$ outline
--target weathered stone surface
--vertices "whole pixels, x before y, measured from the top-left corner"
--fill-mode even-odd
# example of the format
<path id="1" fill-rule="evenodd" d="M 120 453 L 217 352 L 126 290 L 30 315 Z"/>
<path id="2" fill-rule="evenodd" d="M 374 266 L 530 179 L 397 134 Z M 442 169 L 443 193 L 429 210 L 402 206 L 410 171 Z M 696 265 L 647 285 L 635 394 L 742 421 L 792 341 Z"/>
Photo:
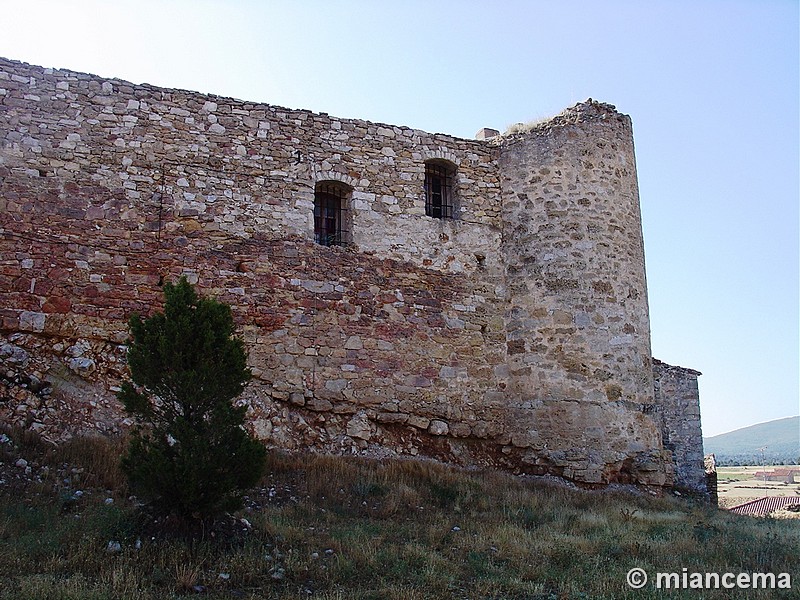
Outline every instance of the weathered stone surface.
<path id="1" fill-rule="evenodd" d="M 382 413 L 378 413 L 377 418 L 378 422 L 386 424 L 403 424 L 407 422 L 409 418 L 409 415 L 404 413 L 386 412 Z"/>
<path id="2" fill-rule="evenodd" d="M 654 359 L 655 398 L 661 422 L 663 443 L 675 456 L 675 486 L 694 492 L 711 493 L 717 491 L 708 489 L 703 447 L 700 417 L 698 383 L 697 378 L 701 373 L 694 370 L 670 365 Z"/>
<path id="3" fill-rule="evenodd" d="M 346 434 L 353 438 L 365 440 L 370 440 L 372 433 L 372 428 L 369 420 L 365 412 L 361 411 L 347 423 Z"/>
<path id="4" fill-rule="evenodd" d="M 85 377 L 92 373 L 96 369 L 96 365 L 93 359 L 82 357 L 76 357 L 69 360 L 69 368 L 76 373 Z"/>
<path id="5" fill-rule="evenodd" d="M 264 441 L 268 441 L 270 440 L 273 428 L 271 421 L 264 419 L 257 419 L 252 422 L 253 433 L 257 439 Z"/>
<path id="6" fill-rule="evenodd" d="M 29 355 L 24 349 L 9 343 L 0 345 L 0 359 L 9 364 L 15 365 L 19 365 L 23 367 L 27 365 L 29 359 Z"/>
<path id="7" fill-rule="evenodd" d="M 654 485 L 671 485 L 675 459 L 679 480 L 693 469 L 699 433 L 699 413 L 677 397 L 686 390 L 662 377 L 654 394 L 643 249 L 630 119 L 608 105 L 587 101 L 524 133 L 474 140 L 189 92 L 129 83 L 0 59 L 4 94 L 0 122 L 0 372 L 0 419 L 21 425 L 33 423 L 42 434 L 57 440 L 83 430 L 117 433 L 130 425 L 115 396 L 126 373 L 127 319 L 134 313 L 146 315 L 161 307 L 163 282 L 184 276 L 201 291 L 231 305 L 255 376 L 243 395 L 253 432 L 267 444 L 292 449 L 420 454 L 464 464 L 492 466 L 520 472 L 557 474 L 591 485 L 620 481 Z M 347 186 L 348 248 L 314 244 L 314 187 L 328 180 Z M 425 161 L 446 161 L 455 169 L 456 219 L 425 216 Z"/>
<path id="8" fill-rule="evenodd" d="M 23 331 L 40 332 L 44 331 L 46 315 L 42 313 L 27 311 L 22 311 L 19 315 L 19 329 Z"/>
<path id="9" fill-rule="evenodd" d="M 447 423 L 437 419 L 435 419 L 429 422 L 428 431 L 431 435 L 439 436 L 443 436 L 449 434 L 449 427 Z"/>

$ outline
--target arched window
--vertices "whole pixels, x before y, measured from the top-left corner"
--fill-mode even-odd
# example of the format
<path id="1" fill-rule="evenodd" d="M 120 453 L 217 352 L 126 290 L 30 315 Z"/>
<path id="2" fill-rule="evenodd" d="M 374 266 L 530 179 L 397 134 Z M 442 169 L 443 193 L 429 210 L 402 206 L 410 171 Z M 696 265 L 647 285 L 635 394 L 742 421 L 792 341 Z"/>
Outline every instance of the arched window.
<path id="1" fill-rule="evenodd" d="M 450 219 L 454 218 L 456 214 L 455 176 L 456 170 L 453 164 L 443 160 L 436 159 L 425 162 L 425 214 L 429 217 Z"/>
<path id="2" fill-rule="evenodd" d="M 347 245 L 350 240 L 349 220 L 347 208 L 350 191 L 348 185 L 335 181 L 324 181 L 316 184 L 315 188 L 314 209 L 314 238 L 316 243 L 326 246 L 340 246 Z"/>

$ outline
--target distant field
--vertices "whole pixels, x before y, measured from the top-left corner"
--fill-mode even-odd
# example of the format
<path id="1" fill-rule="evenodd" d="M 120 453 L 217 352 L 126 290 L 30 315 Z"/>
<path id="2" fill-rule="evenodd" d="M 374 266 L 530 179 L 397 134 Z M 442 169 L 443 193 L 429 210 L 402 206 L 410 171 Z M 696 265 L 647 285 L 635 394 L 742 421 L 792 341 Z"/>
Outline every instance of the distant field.
<path id="1" fill-rule="evenodd" d="M 766 470 L 770 471 L 776 468 L 795 468 L 800 470 L 800 466 L 788 466 L 774 467 L 750 466 L 717 467 L 719 506 L 726 508 L 740 504 L 748 501 L 766 496 L 797 496 L 800 501 L 800 474 L 795 476 L 796 483 L 790 484 L 774 481 L 765 481 L 755 477 L 755 473 Z"/>

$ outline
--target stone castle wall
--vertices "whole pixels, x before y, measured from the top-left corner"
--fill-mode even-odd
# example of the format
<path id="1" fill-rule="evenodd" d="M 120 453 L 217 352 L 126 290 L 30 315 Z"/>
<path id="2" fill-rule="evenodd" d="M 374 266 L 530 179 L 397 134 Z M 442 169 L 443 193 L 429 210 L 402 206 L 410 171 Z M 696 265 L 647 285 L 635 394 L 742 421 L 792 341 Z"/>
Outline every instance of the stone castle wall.
<path id="1" fill-rule="evenodd" d="M 271 446 L 328 451 L 430 456 L 465 465 L 490 465 L 521 472 L 558 474 L 586 483 L 630 482 L 668 486 L 673 480 L 673 453 L 665 451 L 654 397 L 642 242 L 630 120 L 606 105 L 588 102 L 525 134 L 488 141 L 476 141 L 177 90 L 170 90 L 0 60 L 0 334 L 3 386 L 2 417 L 55 438 L 84 430 L 118 431 L 127 425 L 113 394 L 125 374 L 126 319 L 134 312 L 147 314 L 161 306 L 160 284 L 184 274 L 204 292 L 232 305 L 255 377 L 244 395 L 254 432 Z M 314 186 L 324 180 L 348 185 L 349 247 L 324 247 L 313 243 Z M 458 211 L 455 219 L 433 219 L 424 213 L 424 164 L 431 158 L 455 164 Z"/>
<path id="2" fill-rule="evenodd" d="M 716 486 L 708 486 L 705 466 L 700 417 L 698 378 L 701 373 L 694 370 L 671 365 L 658 361 L 654 361 L 655 398 L 661 416 L 663 445 L 675 456 L 675 487 L 695 492 L 716 492 Z"/>

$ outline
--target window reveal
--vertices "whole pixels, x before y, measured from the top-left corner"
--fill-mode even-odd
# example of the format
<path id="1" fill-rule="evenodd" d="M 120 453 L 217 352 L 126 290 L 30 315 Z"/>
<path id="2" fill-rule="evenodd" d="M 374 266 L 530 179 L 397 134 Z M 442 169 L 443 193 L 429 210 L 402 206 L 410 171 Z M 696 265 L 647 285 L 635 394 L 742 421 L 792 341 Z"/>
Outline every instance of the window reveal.
<path id="1" fill-rule="evenodd" d="M 425 214 L 429 217 L 450 219 L 454 218 L 454 212 L 455 200 L 453 186 L 454 170 L 446 165 L 438 162 L 427 162 L 425 166 Z"/>
<path id="2" fill-rule="evenodd" d="M 337 246 L 346 245 L 349 232 L 346 226 L 346 199 L 347 191 L 340 185 L 330 182 L 323 182 L 316 185 L 314 203 L 314 239 L 316 243 L 326 246 Z"/>

